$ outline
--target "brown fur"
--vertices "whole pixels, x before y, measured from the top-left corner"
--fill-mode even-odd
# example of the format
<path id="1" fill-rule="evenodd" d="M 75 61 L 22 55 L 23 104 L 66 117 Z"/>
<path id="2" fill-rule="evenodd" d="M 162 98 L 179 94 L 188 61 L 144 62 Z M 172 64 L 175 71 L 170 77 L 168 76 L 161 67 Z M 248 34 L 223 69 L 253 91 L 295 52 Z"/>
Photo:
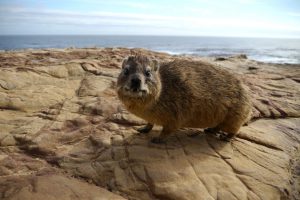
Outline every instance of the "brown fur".
<path id="1" fill-rule="evenodd" d="M 182 127 L 205 128 L 210 127 L 217 131 L 220 130 L 228 133 L 229 137 L 235 135 L 243 124 L 248 121 L 251 113 L 251 107 L 250 100 L 240 81 L 234 76 L 226 70 L 222 69 L 201 61 L 179 60 L 163 64 L 158 69 L 158 63 L 144 56 L 138 55 L 130 57 L 123 62 L 123 71 L 126 66 L 129 70 L 129 75 L 125 77 L 122 71 L 119 77 L 117 85 L 118 87 L 117 91 L 120 99 L 129 111 L 150 123 L 141 131 L 148 132 L 152 129 L 152 124 L 162 125 L 163 129 L 159 139 L 162 139 L 171 133 Z M 129 95 L 124 91 L 124 86 L 128 85 L 128 81 L 133 73 L 142 78 L 142 87 L 145 88 L 143 95 L 138 97 Z M 151 81 L 145 75 L 145 69 L 151 69 Z"/>

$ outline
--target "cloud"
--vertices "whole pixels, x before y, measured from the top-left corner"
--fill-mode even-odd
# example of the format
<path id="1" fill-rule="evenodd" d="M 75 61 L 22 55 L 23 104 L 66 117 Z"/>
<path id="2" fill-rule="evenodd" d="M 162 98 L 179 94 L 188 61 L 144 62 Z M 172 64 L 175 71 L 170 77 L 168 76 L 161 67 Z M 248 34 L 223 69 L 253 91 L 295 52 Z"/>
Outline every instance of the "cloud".
<path id="1" fill-rule="evenodd" d="M 121 6 L 133 8 L 142 9 L 146 9 L 154 7 L 151 5 L 153 4 L 142 2 L 133 1 L 129 1 L 123 0 L 124 1 L 112 0 L 108 1 L 94 0 L 75 0 L 78 2 L 86 4 L 86 3 L 90 4 L 99 5 L 108 5 L 120 7 Z"/>
<path id="2" fill-rule="evenodd" d="M 0 7 L 0 24 L 47 24 L 51 29 L 51 25 L 77 26 L 82 27 L 86 26 L 97 27 L 129 27 L 132 29 L 136 29 L 136 34 L 142 28 L 153 29 L 153 31 L 159 33 L 162 29 L 167 30 L 173 33 L 188 34 L 186 35 L 193 34 L 198 35 L 213 32 L 221 34 L 224 33 L 233 35 L 239 32 L 275 32 L 293 32 L 300 33 L 300 26 L 296 24 L 282 23 L 265 20 L 234 18 L 224 18 L 210 17 L 208 18 L 204 16 L 196 17 L 161 15 L 139 14 L 115 12 L 78 12 L 62 10 L 25 8 L 19 7 Z"/>
<path id="3" fill-rule="evenodd" d="M 183 7 L 182 9 L 186 11 L 190 14 L 205 15 L 212 15 L 214 14 L 214 10 L 205 8 L 193 7 Z"/>
<path id="4" fill-rule="evenodd" d="M 287 13 L 289 16 L 298 17 L 300 17 L 300 12 L 291 12 Z"/>

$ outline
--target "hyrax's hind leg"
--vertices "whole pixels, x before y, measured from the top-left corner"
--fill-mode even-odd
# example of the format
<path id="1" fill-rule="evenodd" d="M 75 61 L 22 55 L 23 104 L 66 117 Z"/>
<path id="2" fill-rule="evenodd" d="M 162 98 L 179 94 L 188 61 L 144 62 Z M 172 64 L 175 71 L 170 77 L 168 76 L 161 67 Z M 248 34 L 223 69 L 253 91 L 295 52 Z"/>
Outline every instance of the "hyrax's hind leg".
<path id="1" fill-rule="evenodd" d="M 218 126 L 213 128 L 208 128 L 204 129 L 204 133 L 209 134 L 214 134 L 220 131 L 220 129 Z"/>
<path id="2" fill-rule="evenodd" d="M 208 128 L 204 129 L 204 131 L 206 134 L 213 135 L 217 136 L 220 140 L 228 141 L 235 135 L 230 133 L 225 133 L 222 131 L 220 131 L 220 127 L 218 126 L 213 128 Z"/>
<path id="3" fill-rule="evenodd" d="M 144 126 L 136 130 L 139 132 L 142 133 L 149 133 L 152 129 L 154 125 L 150 123 L 149 123 Z"/>
<path id="4" fill-rule="evenodd" d="M 243 124 L 244 123 L 244 119 L 240 118 L 240 116 L 238 115 L 234 116 L 230 116 L 230 115 L 226 117 L 224 121 L 220 124 L 217 126 L 221 129 L 220 130 L 226 133 L 226 135 L 224 135 L 220 138 L 224 140 L 229 140 L 235 136 L 238 132 L 240 128 Z"/>

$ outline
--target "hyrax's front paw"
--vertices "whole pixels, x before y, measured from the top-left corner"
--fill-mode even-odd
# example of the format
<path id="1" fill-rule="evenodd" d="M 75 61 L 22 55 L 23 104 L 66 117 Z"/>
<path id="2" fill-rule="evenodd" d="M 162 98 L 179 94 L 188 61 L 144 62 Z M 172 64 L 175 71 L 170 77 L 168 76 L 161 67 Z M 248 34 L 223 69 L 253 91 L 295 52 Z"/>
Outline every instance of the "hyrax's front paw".
<path id="1" fill-rule="evenodd" d="M 166 143 L 166 140 L 164 138 L 160 137 L 153 137 L 151 140 L 152 143 L 159 144 Z"/>
<path id="2" fill-rule="evenodd" d="M 209 134 L 216 134 L 219 130 L 216 128 L 206 128 L 205 130 L 204 128 L 204 133 Z"/>
<path id="3" fill-rule="evenodd" d="M 148 123 L 148 124 L 142 127 L 137 129 L 138 132 L 143 133 L 148 133 L 152 130 L 153 126 L 153 124 Z"/>

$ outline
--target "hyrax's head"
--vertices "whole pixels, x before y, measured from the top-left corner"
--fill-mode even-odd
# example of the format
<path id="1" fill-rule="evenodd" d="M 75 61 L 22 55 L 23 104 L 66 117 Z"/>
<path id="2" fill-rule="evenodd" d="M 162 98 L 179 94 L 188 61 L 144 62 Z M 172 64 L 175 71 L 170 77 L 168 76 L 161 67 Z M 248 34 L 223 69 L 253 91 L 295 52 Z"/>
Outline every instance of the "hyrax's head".
<path id="1" fill-rule="evenodd" d="M 134 56 L 130 56 L 124 60 L 122 66 L 122 70 L 118 78 L 117 85 L 117 91 L 120 99 L 124 101 L 137 101 L 141 100 L 145 103 L 154 99 L 159 95 L 160 89 L 160 80 L 158 71 L 159 67 L 158 61 L 150 59 L 148 57 L 140 55 L 136 55 Z"/>

